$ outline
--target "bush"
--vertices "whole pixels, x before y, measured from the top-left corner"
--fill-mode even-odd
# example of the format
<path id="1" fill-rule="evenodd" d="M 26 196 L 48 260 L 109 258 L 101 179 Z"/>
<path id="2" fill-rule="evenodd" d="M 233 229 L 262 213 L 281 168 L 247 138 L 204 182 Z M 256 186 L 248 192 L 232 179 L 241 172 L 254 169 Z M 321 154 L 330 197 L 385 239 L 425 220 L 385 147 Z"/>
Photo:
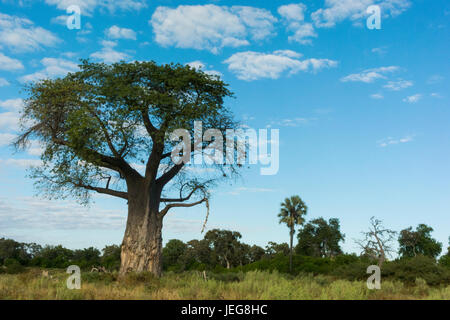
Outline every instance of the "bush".
<path id="1" fill-rule="evenodd" d="M 113 273 L 95 272 L 83 272 L 81 275 L 82 281 L 91 282 L 102 282 L 108 284 L 113 282 L 117 280 L 118 276 L 117 277 L 117 273 Z"/>
<path id="2" fill-rule="evenodd" d="M 450 255 L 448 254 L 443 256 L 442 256 L 439 261 L 439 265 L 445 268 L 446 268 L 450 269 Z"/>
<path id="3" fill-rule="evenodd" d="M 427 284 L 432 286 L 441 285 L 450 285 L 450 270 L 438 265 L 434 259 L 426 256 L 417 256 L 413 258 L 407 258 L 385 263 L 382 269 L 382 276 L 384 277 L 402 281 L 409 284 L 415 284 L 418 277 L 425 280 Z"/>
<path id="4" fill-rule="evenodd" d="M 24 272 L 25 270 L 24 266 L 21 265 L 17 260 L 10 258 L 9 258 L 5 260 L 4 263 L 6 267 L 6 273 L 11 274 L 16 274 Z"/>

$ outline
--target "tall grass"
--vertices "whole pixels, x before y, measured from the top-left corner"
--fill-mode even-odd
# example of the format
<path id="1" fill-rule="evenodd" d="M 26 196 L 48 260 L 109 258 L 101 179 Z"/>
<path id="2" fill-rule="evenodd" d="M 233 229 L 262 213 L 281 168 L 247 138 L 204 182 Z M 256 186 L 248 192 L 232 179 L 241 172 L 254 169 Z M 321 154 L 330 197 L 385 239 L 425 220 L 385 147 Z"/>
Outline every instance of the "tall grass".
<path id="1" fill-rule="evenodd" d="M 382 281 L 381 290 L 368 290 L 364 281 L 337 280 L 327 276 L 300 275 L 295 277 L 274 272 L 253 271 L 246 273 L 241 273 L 226 277 L 210 274 L 206 281 L 201 274 L 196 272 L 188 272 L 180 274 L 172 273 L 167 273 L 160 279 L 155 279 L 151 274 L 131 274 L 121 278 L 116 274 L 105 274 L 87 273 L 82 276 L 81 290 L 69 290 L 66 286 L 67 274 L 60 270 L 49 270 L 50 277 L 43 277 L 39 269 L 33 269 L 18 275 L 0 274 L 0 299 L 176 299 L 234 299 L 238 300 L 255 299 L 261 300 L 272 299 L 354 299 L 358 300 L 373 299 L 439 299 L 450 300 L 450 287 L 429 287 L 423 279 L 417 279 L 415 285 L 407 286 L 401 282 L 389 281 Z"/>

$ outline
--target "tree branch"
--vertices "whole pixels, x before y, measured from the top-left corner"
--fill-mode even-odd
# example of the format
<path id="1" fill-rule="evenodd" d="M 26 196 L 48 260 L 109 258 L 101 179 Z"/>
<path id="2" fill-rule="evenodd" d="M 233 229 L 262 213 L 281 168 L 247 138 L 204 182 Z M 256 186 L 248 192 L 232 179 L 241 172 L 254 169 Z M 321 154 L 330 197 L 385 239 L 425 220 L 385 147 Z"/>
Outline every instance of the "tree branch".
<path id="1" fill-rule="evenodd" d="M 161 176 L 162 177 L 158 178 L 156 182 L 160 185 L 163 186 L 165 185 L 180 172 L 181 169 L 183 168 L 184 164 L 182 161 L 180 164 L 175 165 Z"/>
<path id="2" fill-rule="evenodd" d="M 191 190 L 191 192 L 185 197 L 181 197 L 181 195 L 180 194 L 180 198 L 161 198 L 160 201 L 163 202 L 183 202 L 189 200 L 194 193 L 196 191 L 200 189 L 202 187 L 198 186 Z"/>
<path id="3" fill-rule="evenodd" d="M 117 197 L 122 198 L 128 200 L 128 193 L 115 190 L 112 190 L 108 188 L 94 187 L 89 185 L 85 185 L 80 183 L 73 183 L 74 186 L 82 188 L 89 190 L 95 191 L 98 193 L 106 194 Z"/>
<path id="4" fill-rule="evenodd" d="M 194 203 L 176 203 L 167 205 L 164 209 L 160 211 L 160 214 L 164 217 L 168 212 L 171 208 L 178 207 L 192 207 L 200 204 L 208 200 L 207 199 L 206 197 Z"/>

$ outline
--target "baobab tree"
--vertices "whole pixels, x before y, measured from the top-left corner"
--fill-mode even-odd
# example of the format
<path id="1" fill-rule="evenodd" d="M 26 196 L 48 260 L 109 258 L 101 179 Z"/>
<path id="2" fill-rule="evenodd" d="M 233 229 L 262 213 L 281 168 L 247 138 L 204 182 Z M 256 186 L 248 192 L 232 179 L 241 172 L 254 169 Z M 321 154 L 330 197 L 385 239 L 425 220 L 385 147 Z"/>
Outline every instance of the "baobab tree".
<path id="1" fill-rule="evenodd" d="M 284 223 L 288 226 L 290 235 L 290 272 L 292 272 L 292 266 L 293 244 L 293 240 L 295 232 L 295 225 L 302 225 L 305 221 L 303 217 L 307 214 L 307 206 L 298 195 L 296 195 L 286 199 L 281 205 L 281 209 L 278 215 L 279 219 L 279 223 Z"/>
<path id="2" fill-rule="evenodd" d="M 233 95 L 218 77 L 208 75 L 199 70 L 178 64 L 158 65 L 154 62 L 121 62 L 110 65 L 83 60 L 79 71 L 58 79 L 35 82 L 26 86 L 27 96 L 21 122 L 23 132 L 14 144 L 18 148 L 25 148 L 31 139 L 39 141 L 44 148 L 42 156 L 43 166 L 32 169 L 31 176 L 50 199 L 74 196 L 84 204 L 88 203 L 92 192 L 105 194 L 127 200 L 128 212 L 126 229 L 121 248 L 121 272 L 136 271 L 149 271 L 160 277 L 162 268 L 161 256 L 163 219 L 172 208 L 196 206 L 205 202 L 208 207 L 209 189 L 217 179 L 229 177 L 236 173 L 237 165 L 217 165 L 214 173 L 190 169 L 199 169 L 175 158 L 190 158 L 194 152 L 203 151 L 214 141 L 203 141 L 180 151 L 170 135 L 177 129 L 186 129 L 194 137 L 194 121 L 201 121 L 204 130 L 211 128 L 224 132 L 238 127 L 231 113 L 224 105 L 224 99 Z"/>

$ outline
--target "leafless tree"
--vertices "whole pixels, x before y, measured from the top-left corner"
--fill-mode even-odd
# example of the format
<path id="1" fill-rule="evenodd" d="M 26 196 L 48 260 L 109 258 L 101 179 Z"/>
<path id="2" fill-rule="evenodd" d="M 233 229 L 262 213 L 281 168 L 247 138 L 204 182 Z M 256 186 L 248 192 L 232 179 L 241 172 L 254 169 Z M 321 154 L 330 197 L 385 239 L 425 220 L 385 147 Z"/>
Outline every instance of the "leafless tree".
<path id="1" fill-rule="evenodd" d="M 365 232 L 362 232 L 363 236 L 363 239 L 355 240 L 356 244 L 361 247 L 362 251 L 361 255 L 365 255 L 378 261 L 378 266 L 381 268 L 384 262 L 391 253 L 395 251 L 392 246 L 392 242 L 396 239 L 397 232 L 389 229 L 385 228 L 382 221 L 375 218 L 376 217 L 371 217 L 369 231 Z"/>

